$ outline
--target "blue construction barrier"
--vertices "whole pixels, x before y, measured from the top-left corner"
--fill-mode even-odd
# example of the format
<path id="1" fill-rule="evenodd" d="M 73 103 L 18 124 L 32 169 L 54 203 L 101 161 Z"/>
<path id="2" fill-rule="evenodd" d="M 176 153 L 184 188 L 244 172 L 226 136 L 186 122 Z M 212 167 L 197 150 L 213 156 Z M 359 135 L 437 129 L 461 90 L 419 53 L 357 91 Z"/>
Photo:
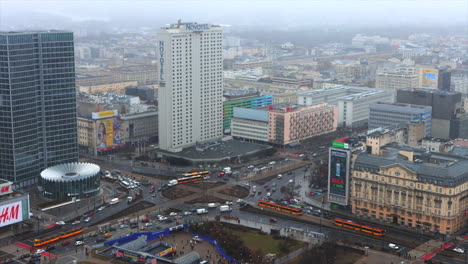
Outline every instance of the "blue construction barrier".
<path id="1" fill-rule="evenodd" d="M 118 246 L 125 244 L 134 240 L 143 235 L 147 236 L 147 240 L 145 241 L 152 241 L 164 237 L 168 236 L 171 232 L 176 232 L 186 228 L 189 226 L 186 224 L 182 225 L 182 229 L 173 227 L 169 228 L 156 232 L 140 232 L 132 234 L 131 235 L 119 238 L 104 242 L 104 245 L 109 246 L 113 246 L 116 242 Z"/>
<path id="2" fill-rule="evenodd" d="M 192 235 L 197 236 L 205 240 L 214 245 L 215 245 L 219 252 L 223 257 L 229 261 L 234 263 L 239 264 L 239 262 L 233 259 L 226 254 L 219 244 L 215 239 L 198 234 L 191 232 L 190 232 Z"/>

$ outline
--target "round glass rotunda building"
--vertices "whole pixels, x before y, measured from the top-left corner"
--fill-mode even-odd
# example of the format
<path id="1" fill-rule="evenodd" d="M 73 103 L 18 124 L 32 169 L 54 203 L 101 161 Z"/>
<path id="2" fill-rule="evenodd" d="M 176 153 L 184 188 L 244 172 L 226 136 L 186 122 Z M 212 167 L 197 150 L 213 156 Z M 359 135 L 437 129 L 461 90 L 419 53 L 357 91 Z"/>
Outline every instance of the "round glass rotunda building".
<path id="1" fill-rule="evenodd" d="M 90 163 L 80 163 L 69 163 L 53 166 L 46 169 L 41 172 L 40 185 L 40 192 L 43 197 L 56 200 L 70 200 L 74 198 L 80 198 L 91 197 L 99 193 L 100 189 L 100 168 L 98 165 Z"/>

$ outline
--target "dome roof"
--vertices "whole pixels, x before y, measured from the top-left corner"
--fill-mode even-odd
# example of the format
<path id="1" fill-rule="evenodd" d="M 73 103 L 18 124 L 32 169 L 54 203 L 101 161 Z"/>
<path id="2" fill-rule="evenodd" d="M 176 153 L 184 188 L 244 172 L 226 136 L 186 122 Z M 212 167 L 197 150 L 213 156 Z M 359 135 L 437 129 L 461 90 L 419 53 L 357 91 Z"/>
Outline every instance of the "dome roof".
<path id="1" fill-rule="evenodd" d="M 70 163 L 62 164 L 50 167 L 46 169 L 41 172 L 41 178 L 45 180 L 60 181 L 71 181 L 84 179 L 94 177 L 99 173 L 100 169 L 98 165 L 90 163 L 81 163 L 75 162 L 77 163 Z"/>

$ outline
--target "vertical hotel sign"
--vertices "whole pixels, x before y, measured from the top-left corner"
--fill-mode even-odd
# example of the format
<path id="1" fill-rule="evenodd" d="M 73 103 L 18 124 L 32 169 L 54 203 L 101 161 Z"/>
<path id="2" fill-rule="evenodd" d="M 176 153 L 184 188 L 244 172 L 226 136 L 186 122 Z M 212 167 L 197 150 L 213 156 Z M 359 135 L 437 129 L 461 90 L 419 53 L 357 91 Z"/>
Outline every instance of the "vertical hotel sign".
<path id="1" fill-rule="evenodd" d="M 164 80 L 164 48 L 164 41 L 159 41 L 159 47 L 160 65 L 160 80 Z"/>
<path id="2" fill-rule="evenodd" d="M 336 204 L 347 205 L 349 189 L 349 181 L 350 159 L 350 152 L 349 150 L 334 148 L 330 148 L 329 157 L 329 180 L 328 185 L 329 201 Z"/>

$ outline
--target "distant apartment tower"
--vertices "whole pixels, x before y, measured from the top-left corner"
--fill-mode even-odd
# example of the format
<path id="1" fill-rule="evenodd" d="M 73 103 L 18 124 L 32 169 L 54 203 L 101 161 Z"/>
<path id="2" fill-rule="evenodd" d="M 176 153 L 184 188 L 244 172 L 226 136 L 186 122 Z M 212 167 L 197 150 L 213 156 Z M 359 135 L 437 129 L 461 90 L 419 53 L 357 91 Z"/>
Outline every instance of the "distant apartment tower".
<path id="1" fill-rule="evenodd" d="M 431 131 L 432 113 L 432 107 L 430 106 L 413 105 L 409 104 L 387 103 L 371 103 L 369 106 L 369 121 L 368 128 L 372 129 L 380 127 L 384 128 L 390 126 L 399 124 L 403 123 L 404 125 L 413 121 L 423 121 L 425 124 L 425 136 L 430 136 Z"/>
<path id="2" fill-rule="evenodd" d="M 206 142 L 221 139 L 223 134 L 223 57 L 222 53 L 223 35 L 222 27 L 215 25 L 191 23 L 179 23 L 173 24 L 159 31 L 159 53 L 160 61 L 159 68 L 160 72 L 159 105 L 159 145 L 161 149 L 173 152 L 177 152 L 198 142 Z"/>
<path id="3" fill-rule="evenodd" d="M 18 187 L 25 187 L 38 182 L 40 172 L 47 167 L 59 164 L 78 161 L 77 128 L 74 52 L 74 41 L 72 32 L 60 31 L 32 31 L 30 32 L 0 32 L 0 149 L 0 177 L 13 182 Z"/>

